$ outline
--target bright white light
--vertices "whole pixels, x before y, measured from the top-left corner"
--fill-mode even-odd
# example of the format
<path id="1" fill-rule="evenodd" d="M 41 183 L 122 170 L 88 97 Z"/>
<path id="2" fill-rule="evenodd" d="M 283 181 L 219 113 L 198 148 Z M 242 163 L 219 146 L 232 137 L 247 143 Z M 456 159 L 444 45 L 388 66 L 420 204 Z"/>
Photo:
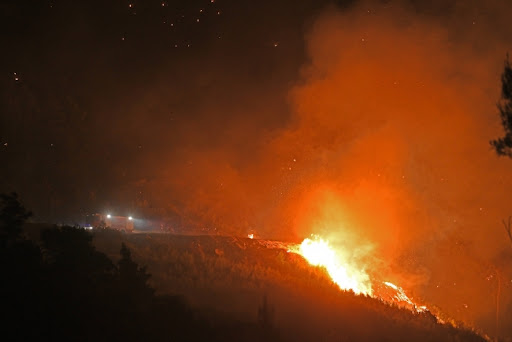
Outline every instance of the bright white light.
<path id="1" fill-rule="evenodd" d="M 129 220 L 133 220 L 133 217 L 131 216 L 128 217 Z"/>
<path id="2" fill-rule="evenodd" d="M 109 215 L 108 213 L 107 218 L 109 218 L 110 220 L 111 216 L 110 213 Z"/>

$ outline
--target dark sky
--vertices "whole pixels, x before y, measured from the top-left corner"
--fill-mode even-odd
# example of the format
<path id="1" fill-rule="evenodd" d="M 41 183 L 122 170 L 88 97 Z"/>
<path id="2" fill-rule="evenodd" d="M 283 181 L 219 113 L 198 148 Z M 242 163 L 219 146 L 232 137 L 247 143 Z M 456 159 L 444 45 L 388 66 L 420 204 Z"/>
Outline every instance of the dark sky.
<path id="1" fill-rule="evenodd" d="M 216 145 L 227 121 L 246 120 L 250 135 L 236 141 L 246 145 L 245 153 L 252 154 L 252 141 L 260 132 L 280 125 L 287 119 L 285 96 L 269 99 L 269 93 L 284 93 L 304 59 L 304 25 L 322 5 L 317 1 L 283 1 L 276 3 L 240 1 L 94 1 L 10 1 L 2 3 L 3 43 L 1 121 L 2 160 L 7 167 L 2 169 L 2 189 L 18 191 L 39 217 L 56 220 L 73 217 L 79 209 L 100 211 L 107 203 L 119 210 L 133 210 L 136 193 L 144 190 L 133 185 L 153 180 L 158 163 L 188 162 L 175 155 L 178 149 Z M 258 92 L 270 106 L 258 113 L 245 113 L 258 105 Z M 151 203 L 162 208 L 165 203 Z M 170 193 L 168 201 L 176 200 Z"/>
<path id="2" fill-rule="evenodd" d="M 299 240 L 312 233 L 321 234 L 368 262 L 370 272 L 383 275 L 456 318 L 494 332 L 497 277 L 502 287 L 501 333 L 504 337 L 512 318 L 512 254 L 501 220 L 511 214 L 512 160 L 496 157 L 488 143 L 502 133 L 496 106 L 505 56 L 512 48 L 511 2 L 506 0 L 296 1 L 216 0 L 212 1 L 26 1 L 1 2 L 0 107 L 0 192 L 17 191 L 38 220 L 72 222 L 84 212 L 104 212 L 141 217 L 168 217 L 190 228 L 205 227 L 221 233 L 243 235 L 252 230 L 264 237 Z"/>

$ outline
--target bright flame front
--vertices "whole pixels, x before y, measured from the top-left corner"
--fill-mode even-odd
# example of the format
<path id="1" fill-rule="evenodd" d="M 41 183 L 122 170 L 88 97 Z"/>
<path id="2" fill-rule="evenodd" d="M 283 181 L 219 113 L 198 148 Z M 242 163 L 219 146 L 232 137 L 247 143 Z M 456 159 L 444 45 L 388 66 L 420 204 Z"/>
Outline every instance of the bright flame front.
<path id="1" fill-rule="evenodd" d="M 328 242 L 320 238 L 310 239 L 308 238 L 303 241 L 299 247 L 299 254 L 303 256 L 309 263 L 315 266 L 320 266 L 325 268 L 332 279 L 342 290 L 351 290 L 357 294 L 361 294 L 372 295 L 372 291 L 370 279 L 367 273 L 361 268 L 356 265 L 341 254 L 336 252 L 333 248 L 330 247 Z"/>
<path id="2" fill-rule="evenodd" d="M 287 250 L 302 255 L 310 265 L 324 267 L 332 280 L 335 283 L 343 290 L 351 290 L 357 294 L 363 294 L 389 302 L 393 302 L 406 307 L 416 312 L 420 312 L 429 311 L 426 306 L 419 305 L 406 295 L 404 289 L 390 282 L 382 282 L 383 285 L 393 290 L 393 295 L 389 298 L 381 297 L 382 294 L 378 287 L 375 295 L 372 290 L 372 283 L 369 275 L 365 272 L 364 267 L 359 266 L 342 250 L 336 250 L 329 245 L 329 242 L 315 235 L 312 239 L 306 238 L 301 244 Z"/>

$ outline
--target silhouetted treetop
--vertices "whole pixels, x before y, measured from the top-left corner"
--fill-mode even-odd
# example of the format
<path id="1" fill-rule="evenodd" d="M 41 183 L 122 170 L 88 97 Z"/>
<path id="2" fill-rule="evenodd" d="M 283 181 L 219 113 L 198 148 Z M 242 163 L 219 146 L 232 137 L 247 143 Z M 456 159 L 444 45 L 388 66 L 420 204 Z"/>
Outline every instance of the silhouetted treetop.
<path id="1" fill-rule="evenodd" d="M 507 156 L 512 158 L 512 69 L 508 55 L 505 61 L 504 70 L 501 77 L 502 84 L 501 99 L 498 105 L 501 121 L 504 131 L 504 136 L 490 142 L 491 145 L 499 156 Z"/>
<path id="2" fill-rule="evenodd" d="M 154 290 L 148 285 L 148 280 L 150 279 L 151 275 L 147 272 L 146 267 L 141 267 L 135 262 L 133 260 L 131 256 L 131 252 L 123 242 L 120 250 L 121 258 L 118 263 L 119 278 L 121 282 L 120 287 L 129 295 L 135 299 L 140 298 L 149 298 L 154 294 Z"/>
<path id="3" fill-rule="evenodd" d="M 0 197 L 1 204 L 0 215 L 0 234 L 2 235 L 2 239 L 16 239 L 20 237 L 22 230 L 22 226 L 27 219 L 32 216 L 31 212 L 26 210 L 24 206 L 19 202 L 17 193 L 13 193 L 9 194 L 1 194 Z"/>
<path id="4" fill-rule="evenodd" d="M 68 272 L 68 274 L 75 274 L 91 279 L 97 276 L 115 273 L 115 267 L 111 260 L 104 254 L 97 251 L 92 244 L 92 235 L 84 229 L 66 226 L 64 227 L 48 229 L 42 232 L 41 236 L 44 248 L 44 254 L 47 260 L 53 267 L 62 271 Z"/>

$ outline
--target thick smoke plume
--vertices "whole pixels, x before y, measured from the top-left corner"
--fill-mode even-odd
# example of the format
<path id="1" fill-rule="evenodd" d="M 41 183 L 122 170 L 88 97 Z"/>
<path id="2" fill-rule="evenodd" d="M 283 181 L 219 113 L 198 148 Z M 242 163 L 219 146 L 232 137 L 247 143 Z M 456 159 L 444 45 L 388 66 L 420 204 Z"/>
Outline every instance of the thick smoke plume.
<path id="1" fill-rule="evenodd" d="M 496 288 L 511 281 L 510 244 L 501 226 L 501 219 L 510 215 L 511 161 L 495 157 L 487 141 L 500 132 L 495 108 L 503 59 L 511 44 L 512 32 L 500 37 L 505 19 L 498 13 L 509 13 L 504 6 L 477 8 L 455 6 L 449 16 L 441 20 L 419 15 L 412 9 L 390 2 L 385 6 L 359 6 L 352 11 L 334 14 L 330 11 L 315 23 L 308 38 L 308 49 L 311 61 L 303 70 L 302 82 L 291 91 L 294 120 L 292 127 L 275 140 L 275 149 L 297 158 L 298 179 L 294 197 L 289 199 L 295 227 L 304 234 L 312 231 L 341 237 L 356 246 L 363 246 L 361 239 L 373 245 L 375 255 L 385 261 L 397 278 L 405 277 L 410 285 L 425 290 L 418 294 L 445 305 L 445 309 L 460 319 L 475 320 L 483 311 L 490 317 L 498 300 L 502 306 L 508 301 L 508 311 L 501 313 L 500 319 L 512 316 L 510 309 L 510 283 L 504 298 L 496 298 Z"/>
<path id="2" fill-rule="evenodd" d="M 499 97 L 499 78 L 506 52 L 511 49 L 512 27 L 506 26 L 512 7 L 505 2 L 452 4 L 448 6 L 390 2 L 385 4 L 366 3 L 339 12 L 330 7 L 312 24 L 306 38 L 308 62 L 302 67 L 297 83 L 288 92 L 290 116 L 288 123 L 265 134 L 260 131 L 250 150 L 242 151 L 230 143 L 242 140 L 251 125 L 245 121 L 226 123 L 223 130 L 225 144 L 197 154 L 184 153 L 197 166 L 197 173 L 188 173 L 186 164 L 175 179 L 177 188 L 186 189 L 185 197 L 192 200 L 184 207 L 199 215 L 199 221 L 222 225 L 224 229 L 244 234 L 244 230 L 255 229 L 261 236 L 292 239 L 315 233 L 325 235 L 353 252 L 355 257 L 373 261 L 369 265 L 373 272 L 397 279 L 427 301 L 437 303 L 452 316 L 493 330 L 497 285 L 509 287 L 499 299 L 502 309 L 499 317 L 502 334 L 510 315 L 510 285 L 511 279 L 510 246 L 500 220 L 511 214 L 512 161 L 496 157 L 488 142 L 501 133 L 495 104 Z"/>

